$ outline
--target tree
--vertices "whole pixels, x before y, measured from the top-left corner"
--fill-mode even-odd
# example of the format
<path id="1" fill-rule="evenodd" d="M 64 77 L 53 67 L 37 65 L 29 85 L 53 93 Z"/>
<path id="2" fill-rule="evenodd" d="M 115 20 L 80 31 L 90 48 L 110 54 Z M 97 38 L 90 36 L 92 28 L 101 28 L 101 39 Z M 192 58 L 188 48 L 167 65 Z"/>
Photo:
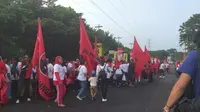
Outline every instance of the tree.
<path id="1" fill-rule="evenodd" d="M 76 13 L 76 11 L 70 7 L 65 7 L 55 4 L 56 0 L 1 0 L 0 3 L 0 26 L 1 24 L 0 33 L 0 55 L 13 56 L 11 55 L 16 54 L 20 51 L 23 51 L 29 55 L 32 56 L 37 34 L 37 18 L 40 17 L 42 26 L 45 46 L 47 55 L 49 58 L 54 57 L 57 55 L 63 56 L 65 58 L 70 60 L 79 57 L 79 28 L 79 17 L 84 15 L 80 13 Z M 121 43 L 116 42 L 115 38 L 110 32 L 102 30 L 101 29 L 97 30 L 86 23 L 86 19 L 85 21 L 86 29 L 92 43 L 94 42 L 94 38 L 96 35 L 98 42 L 103 42 L 103 47 L 105 52 L 111 49 L 113 50 L 117 50 L 117 47 L 124 47 Z"/>
<path id="2" fill-rule="evenodd" d="M 172 61 L 175 61 L 176 60 L 176 56 L 177 50 L 173 48 L 169 49 L 166 51 L 169 52 L 169 56 L 170 56 Z"/>
<path id="3" fill-rule="evenodd" d="M 192 38 L 195 33 L 195 31 L 197 31 L 200 27 L 200 14 L 195 14 L 192 16 L 185 22 L 181 25 L 179 30 L 180 34 L 179 33 L 180 37 L 179 40 L 180 46 L 183 46 L 184 45 L 188 51 L 194 49 L 195 47 L 195 46 L 192 41 L 193 40 Z"/>
<path id="4" fill-rule="evenodd" d="M 158 57 L 159 59 L 164 60 L 164 56 L 165 57 L 169 56 L 169 52 L 164 50 L 158 50 L 156 51 L 150 51 L 150 55 L 153 57 L 159 56 Z"/>

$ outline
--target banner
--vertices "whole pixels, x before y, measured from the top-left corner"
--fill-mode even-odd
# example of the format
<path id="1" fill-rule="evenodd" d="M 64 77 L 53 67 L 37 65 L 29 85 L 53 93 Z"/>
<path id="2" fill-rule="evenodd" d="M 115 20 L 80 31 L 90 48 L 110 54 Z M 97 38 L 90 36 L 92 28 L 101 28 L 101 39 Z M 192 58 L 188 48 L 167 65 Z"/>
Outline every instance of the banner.
<path id="1" fill-rule="evenodd" d="M 83 58 L 86 62 L 86 66 L 88 70 L 88 75 L 90 78 L 92 70 L 96 67 L 94 67 L 95 63 L 97 63 L 98 62 L 95 56 L 94 52 L 92 48 L 92 46 L 90 42 L 89 38 L 84 25 L 82 18 L 80 16 L 80 46 L 79 53 L 82 59 Z"/>
<path id="2" fill-rule="evenodd" d="M 118 61 L 122 61 L 123 59 L 123 48 L 118 48 L 117 53 L 117 59 Z"/>
<path id="3" fill-rule="evenodd" d="M 53 97 L 50 86 L 49 79 L 47 72 L 47 70 L 46 55 L 45 51 L 43 39 L 42 30 L 41 26 L 40 19 L 38 19 L 38 31 L 37 38 L 34 50 L 32 61 L 31 60 L 32 67 L 37 67 L 37 73 L 38 89 L 40 94 L 45 100 L 49 100 L 53 98 Z"/>

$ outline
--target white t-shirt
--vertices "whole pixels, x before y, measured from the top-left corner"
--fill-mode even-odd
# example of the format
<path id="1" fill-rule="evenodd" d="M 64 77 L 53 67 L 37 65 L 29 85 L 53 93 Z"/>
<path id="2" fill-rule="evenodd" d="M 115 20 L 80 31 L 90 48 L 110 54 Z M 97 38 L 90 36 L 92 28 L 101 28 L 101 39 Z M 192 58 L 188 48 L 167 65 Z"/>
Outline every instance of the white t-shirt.
<path id="1" fill-rule="evenodd" d="M 53 77 L 53 71 L 54 67 L 50 62 L 47 66 L 48 70 L 48 76 L 51 80 Z"/>
<path id="2" fill-rule="evenodd" d="M 18 62 L 17 65 L 17 69 L 19 73 L 21 70 L 22 62 Z"/>
<path id="3" fill-rule="evenodd" d="M 73 68 L 73 65 L 70 61 L 67 66 L 67 70 L 69 70 Z"/>
<path id="4" fill-rule="evenodd" d="M 112 75 L 112 71 L 113 71 L 112 67 L 110 67 L 107 63 L 105 66 L 105 71 L 107 75 L 107 79 L 109 79 Z"/>
<path id="5" fill-rule="evenodd" d="M 90 86 L 94 86 L 93 87 L 97 86 L 97 77 L 90 77 L 88 81 L 90 82 Z"/>
<path id="6" fill-rule="evenodd" d="M 80 65 L 78 69 L 79 71 L 77 78 L 79 81 L 86 81 L 87 80 L 87 76 L 84 74 L 87 74 L 87 67 L 86 69 L 85 65 Z"/>
<path id="7" fill-rule="evenodd" d="M 64 73 L 66 74 L 67 72 L 67 67 L 65 66 L 63 66 Z"/>
<path id="8" fill-rule="evenodd" d="M 59 64 L 55 64 L 54 67 L 54 71 L 53 80 L 56 81 L 57 81 L 57 79 L 55 73 L 56 72 L 58 72 L 60 77 L 60 80 L 64 80 L 65 74 L 65 73 L 62 66 Z"/>
<path id="9" fill-rule="evenodd" d="M 128 73 L 128 68 L 129 64 L 123 63 L 125 64 L 121 64 L 119 68 L 125 72 Z"/>
<path id="10" fill-rule="evenodd" d="M 5 63 L 7 70 L 6 77 L 6 81 L 9 82 L 13 82 L 8 78 L 8 74 L 9 74 L 11 78 L 11 70 L 10 66 L 9 66 L 6 64 Z"/>
<path id="11" fill-rule="evenodd" d="M 120 75 L 122 75 L 123 74 L 121 69 L 117 68 L 119 69 L 116 69 L 115 74 Z"/>
<path id="12" fill-rule="evenodd" d="M 164 70 L 166 69 L 164 68 L 166 68 L 164 63 L 161 64 L 159 69 Z"/>
<path id="13" fill-rule="evenodd" d="M 105 70 L 104 66 L 106 65 L 102 66 L 99 64 L 98 66 L 97 64 L 96 71 L 96 77 L 99 77 L 99 72 L 104 68 Z"/>
<path id="14" fill-rule="evenodd" d="M 169 63 L 165 63 L 165 67 L 168 68 L 169 67 Z"/>

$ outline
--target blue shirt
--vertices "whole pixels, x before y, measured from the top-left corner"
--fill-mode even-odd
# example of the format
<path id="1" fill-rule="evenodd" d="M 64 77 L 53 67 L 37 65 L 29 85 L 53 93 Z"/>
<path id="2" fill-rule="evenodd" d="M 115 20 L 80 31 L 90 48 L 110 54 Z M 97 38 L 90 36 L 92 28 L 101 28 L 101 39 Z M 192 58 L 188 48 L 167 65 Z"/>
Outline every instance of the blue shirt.
<path id="1" fill-rule="evenodd" d="M 200 87 L 200 70 L 198 68 L 198 56 L 196 50 L 194 50 L 190 52 L 189 53 L 186 58 L 180 66 L 177 71 L 181 73 L 185 73 L 189 75 L 189 77 L 190 75 L 192 79 L 194 84 L 194 89 L 195 97 L 200 97 L 200 89 L 199 91 Z"/>

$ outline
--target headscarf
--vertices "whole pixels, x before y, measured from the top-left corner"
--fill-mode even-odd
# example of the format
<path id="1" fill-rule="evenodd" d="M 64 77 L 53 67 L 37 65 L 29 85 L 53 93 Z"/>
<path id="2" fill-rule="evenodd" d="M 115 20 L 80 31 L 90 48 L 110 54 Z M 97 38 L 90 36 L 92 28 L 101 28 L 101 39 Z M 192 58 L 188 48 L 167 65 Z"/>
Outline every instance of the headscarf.
<path id="1" fill-rule="evenodd" d="M 56 56 L 55 60 L 55 64 L 62 64 L 59 60 L 61 57 L 62 56 Z"/>

